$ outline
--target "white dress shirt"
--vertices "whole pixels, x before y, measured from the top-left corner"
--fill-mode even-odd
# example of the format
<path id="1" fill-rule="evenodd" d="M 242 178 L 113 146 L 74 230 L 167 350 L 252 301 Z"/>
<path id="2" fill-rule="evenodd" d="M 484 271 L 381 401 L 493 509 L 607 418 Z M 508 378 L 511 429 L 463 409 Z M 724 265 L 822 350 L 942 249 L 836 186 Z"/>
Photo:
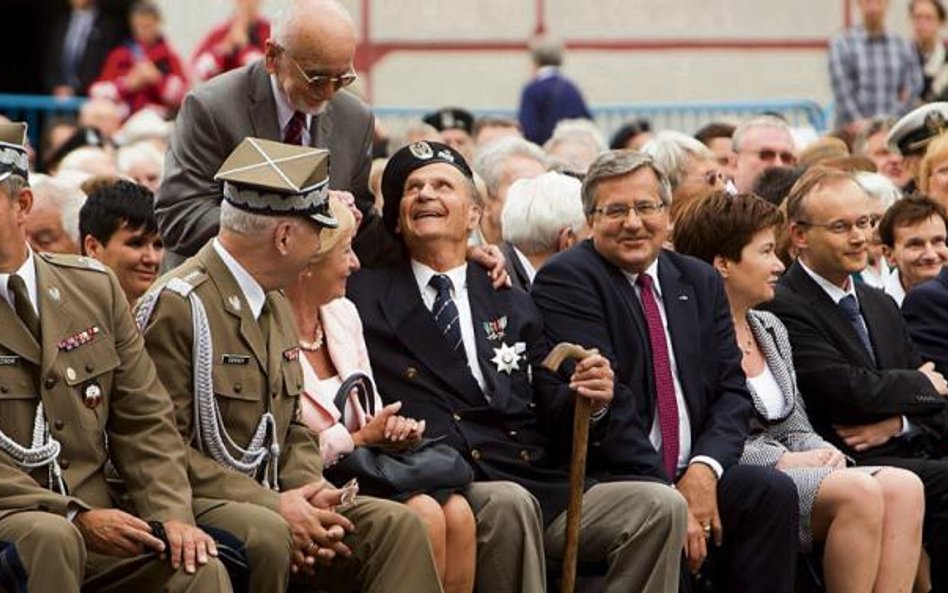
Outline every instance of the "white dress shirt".
<path id="1" fill-rule="evenodd" d="M 276 75 L 270 74 L 270 82 L 272 91 L 275 101 L 277 112 L 277 116 L 280 132 L 280 142 L 285 135 L 287 127 L 296 110 L 285 95 L 277 80 Z M 305 115 L 305 124 L 302 131 L 302 145 L 307 146 L 311 146 L 311 139 L 310 130 L 313 116 L 307 112 Z"/>
<path id="2" fill-rule="evenodd" d="M 530 260 L 529 260 L 525 254 L 515 246 L 511 245 L 518 260 L 521 264 L 531 284 L 534 282 L 537 271 Z"/>
<path id="3" fill-rule="evenodd" d="M 255 319 L 258 319 L 266 300 L 266 294 L 263 289 L 249 273 L 224 247 L 216 237 L 213 241 L 213 247 L 235 279 Z"/>
<path id="4" fill-rule="evenodd" d="M 15 273 L 23 279 L 33 308 L 39 319 L 36 271 L 33 251 L 29 248 L 26 260 Z M 9 288 L 8 283 L 11 274 L 0 274 L 0 293 L 10 306 L 15 308 L 15 299 L 13 293 Z"/>
<path id="5" fill-rule="evenodd" d="M 838 306 L 840 301 L 847 296 L 851 295 L 855 300 L 858 308 L 858 297 L 855 290 L 855 285 L 851 278 L 847 276 L 845 289 L 839 287 L 826 279 L 811 269 L 804 263 L 802 259 L 797 259 L 801 267 L 824 291 L 834 302 Z M 902 427 L 900 436 L 909 433 L 912 427 L 906 416 L 901 415 Z M 868 328 L 864 319 L 861 318 L 861 322 L 868 334 Z M 890 276 L 899 274 L 897 269 L 893 269 Z"/>
<path id="6" fill-rule="evenodd" d="M 682 386 L 678 374 L 678 370 L 664 306 L 662 299 L 662 290 L 658 274 L 658 261 L 657 259 L 643 272 L 652 278 L 653 293 L 657 302 L 665 333 L 665 338 L 671 369 L 678 412 L 679 424 L 678 428 L 679 436 L 679 455 L 677 465 L 679 471 L 687 467 L 690 463 L 701 462 L 711 467 L 719 479 L 723 474 L 723 466 L 716 460 L 708 456 L 696 456 L 691 459 L 691 426 Z M 649 439 L 656 451 L 662 452 L 662 438 L 657 405 L 656 405 Z M 633 287 L 637 296 L 641 299 L 640 288 L 636 282 L 638 274 L 623 272 Z"/>
<path id="7" fill-rule="evenodd" d="M 902 283 L 900 271 L 896 268 L 892 268 L 890 272 L 883 279 L 883 284 L 882 288 L 884 292 L 893 298 L 898 306 L 901 307 L 906 295 L 904 287 Z"/>
<path id="8" fill-rule="evenodd" d="M 485 396 L 489 399 L 491 395 L 487 393 L 484 375 L 478 363 L 476 342 L 473 322 L 468 294 L 468 289 L 466 277 L 467 263 L 442 273 L 451 279 L 452 287 L 452 297 L 459 314 L 459 324 L 468 364 L 471 372 Z M 411 265 L 424 305 L 432 311 L 437 292 L 433 287 L 429 286 L 430 279 L 440 273 L 416 261 L 412 260 Z"/>

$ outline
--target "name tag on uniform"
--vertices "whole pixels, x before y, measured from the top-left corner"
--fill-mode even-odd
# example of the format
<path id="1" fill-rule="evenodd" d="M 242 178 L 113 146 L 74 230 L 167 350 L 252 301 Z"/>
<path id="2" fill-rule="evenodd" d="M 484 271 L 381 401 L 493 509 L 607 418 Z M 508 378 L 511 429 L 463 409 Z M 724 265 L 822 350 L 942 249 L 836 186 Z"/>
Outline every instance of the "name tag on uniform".
<path id="1" fill-rule="evenodd" d="M 249 363 L 250 357 L 246 355 L 228 354 L 224 354 L 222 357 L 222 363 L 229 365 L 245 365 Z"/>
<path id="2" fill-rule="evenodd" d="M 15 366 L 19 365 L 20 361 L 20 357 L 15 355 L 8 355 L 4 356 L 0 356 L 0 366 Z"/>

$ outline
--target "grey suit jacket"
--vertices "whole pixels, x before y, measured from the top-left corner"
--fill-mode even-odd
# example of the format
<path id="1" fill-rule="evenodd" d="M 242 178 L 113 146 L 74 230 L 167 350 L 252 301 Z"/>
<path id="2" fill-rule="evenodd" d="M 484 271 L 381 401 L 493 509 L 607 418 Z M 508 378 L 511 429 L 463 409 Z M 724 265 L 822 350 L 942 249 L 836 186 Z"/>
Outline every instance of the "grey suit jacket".
<path id="1" fill-rule="evenodd" d="M 192 90 L 186 97 L 178 114 L 166 160 L 164 177 L 156 197 L 156 213 L 160 233 L 167 249 L 166 269 L 181 263 L 185 257 L 193 255 L 218 232 L 221 184 L 212 179 L 229 153 L 247 136 L 279 141 L 281 136 L 271 84 L 263 59 L 242 68 L 223 74 Z M 370 150 L 373 135 L 374 119 L 366 104 L 344 89 L 337 93 L 329 103 L 325 112 L 314 118 L 310 132 L 312 146 L 330 149 L 330 189 L 351 191 L 360 203 L 371 199 L 368 192 L 368 177 L 371 163 Z"/>

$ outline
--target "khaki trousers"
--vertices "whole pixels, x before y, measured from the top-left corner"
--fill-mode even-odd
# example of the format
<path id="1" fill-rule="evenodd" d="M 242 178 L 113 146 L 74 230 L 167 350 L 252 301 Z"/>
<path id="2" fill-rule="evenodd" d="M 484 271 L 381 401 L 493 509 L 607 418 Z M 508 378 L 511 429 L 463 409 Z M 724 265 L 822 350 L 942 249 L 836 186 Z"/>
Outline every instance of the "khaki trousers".
<path id="1" fill-rule="evenodd" d="M 368 497 L 357 497 L 355 504 L 340 512 L 354 524 L 355 531 L 344 540 L 353 553 L 349 558 L 336 557 L 328 567 L 317 565 L 313 575 L 296 575 L 291 581 L 290 590 L 294 592 L 330 591 L 334 593 L 441 593 L 441 587 L 426 530 L 419 518 L 405 504 Z"/>
<path id="2" fill-rule="evenodd" d="M 678 592 L 681 556 L 687 528 L 687 506 L 683 497 L 674 489 L 667 485 L 649 482 L 613 482 L 596 484 L 583 495 L 583 511 L 580 525 L 579 562 L 608 562 L 608 569 L 603 593 L 615 593 L 633 591 L 644 593 L 674 593 Z M 546 529 L 544 540 L 548 558 L 552 561 L 562 561 L 565 545 L 566 512 L 562 512 Z"/>
<path id="3" fill-rule="evenodd" d="M 76 527 L 64 517 L 46 512 L 25 511 L 5 516 L 0 522 L 0 541 L 8 542 L 15 550 L 5 550 L 4 586 L 18 593 L 24 587 L 30 593 L 78 593 L 81 587 L 83 592 L 118 593 L 133 591 L 137 593 L 230 593 L 231 589 L 225 566 L 214 558 L 194 575 L 188 575 L 182 568 L 175 572 L 168 563 L 151 554 L 127 558 L 117 558 L 86 551 L 83 539 Z"/>

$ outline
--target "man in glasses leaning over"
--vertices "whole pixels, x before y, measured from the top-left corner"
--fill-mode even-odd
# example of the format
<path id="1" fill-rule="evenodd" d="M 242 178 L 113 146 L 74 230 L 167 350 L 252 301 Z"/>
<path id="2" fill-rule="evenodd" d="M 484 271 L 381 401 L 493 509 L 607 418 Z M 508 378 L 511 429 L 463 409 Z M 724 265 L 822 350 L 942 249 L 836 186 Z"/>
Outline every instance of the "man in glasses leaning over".
<path id="1" fill-rule="evenodd" d="M 350 16 L 336 0 L 293 0 L 274 22 L 273 34 L 266 44 L 265 58 L 222 75 L 193 90 L 183 101 L 167 157 L 165 177 L 155 199 L 159 229 L 167 249 L 165 269 L 170 269 L 198 251 L 218 230 L 221 185 L 213 176 L 228 155 L 246 136 L 327 149 L 333 154 L 330 189 L 351 191 L 364 212 L 372 201 L 368 188 L 373 118 L 366 104 L 343 88 L 354 82 L 355 30 Z"/>

